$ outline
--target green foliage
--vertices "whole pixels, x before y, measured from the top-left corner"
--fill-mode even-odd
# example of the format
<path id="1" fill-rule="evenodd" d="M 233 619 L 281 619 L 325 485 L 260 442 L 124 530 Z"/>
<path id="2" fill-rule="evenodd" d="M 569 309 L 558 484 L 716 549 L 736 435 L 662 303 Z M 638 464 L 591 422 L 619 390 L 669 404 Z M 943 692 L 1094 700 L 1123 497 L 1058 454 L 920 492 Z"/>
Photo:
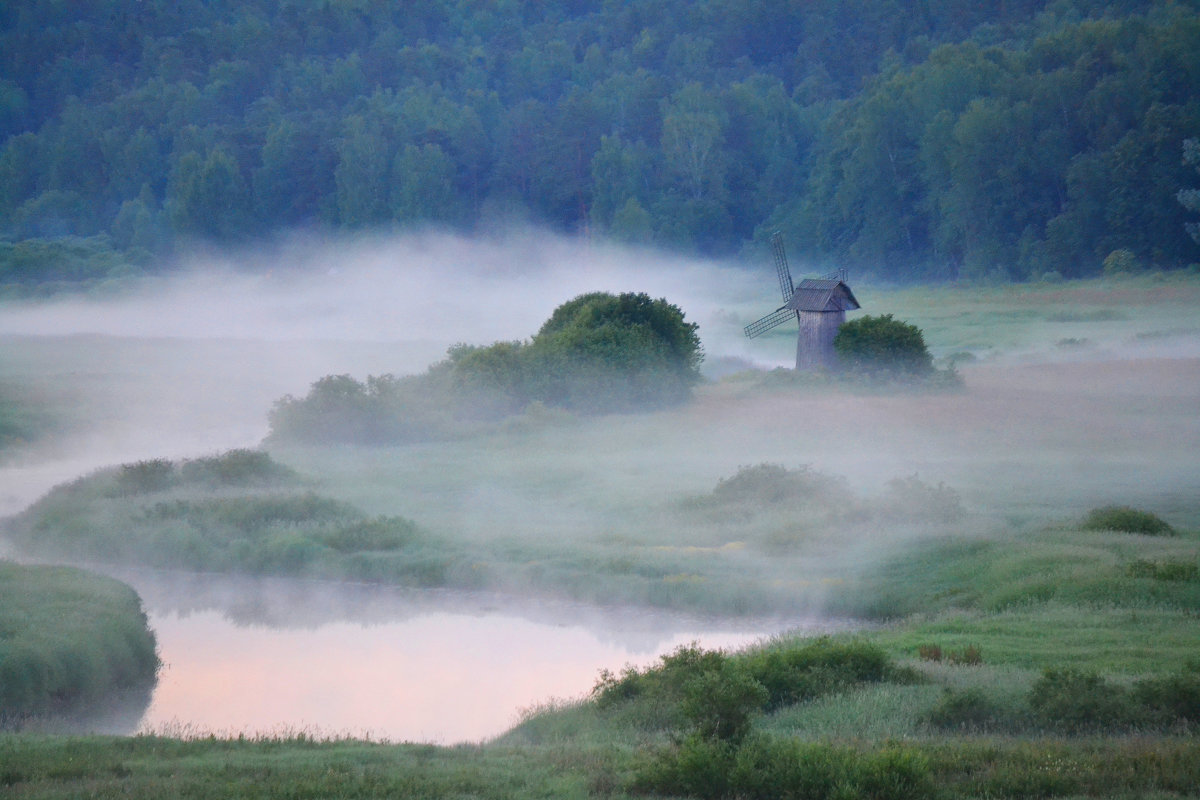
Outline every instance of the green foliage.
<path id="1" fill-rule="evenodd" d="M 1111 251 L 1104 259 L 1102 265 L 1102 273 L 1109 277 L 1134 274 L 1142 270 L 1136 255 L 1131 250 L 1123 248 Z"/>
<path id="2" fill-rule="evenodd" d="M 896 745 L 865 753 L 844 746 L 808 743 L 790 739 L 754 735 L 735 747 L 723 741 L 691 737 L 672 749 L 662 750 L 635 778 L 635 788 L 663 795 L 709 798 L 750 798 L 761 800 L 792 797 L 818 800 L 847 797 L 870 797 L 882 800 L 917 800 L 934 796 L 934 782 L 928 759 L 915 748 Z"/>
<path id="3" fill-rule="evenodd" d="M 627 412 L 659 408 L 686 402 L 699 378 L 699 365 L 703 356 L 695 324 L 686 322 L 682 310 L 663 299 L 654 300 L 644 294 L 591 293 L 561 304 L 530 342 L 498 342 L 488 346 L 455 345 L 449 349 L 446 360 L 431 367 L 426 373 L 397 379 L 391 376 L 368 377 L 364 384 L 347 375 L 326 376 L 315 382 L 305 398 L 286 397 L 276 402 L 270 414 L 271 436 L 278 440 L 371 444 L 455 437 L 481 425 L 519 413 L 537 404 L 583 413 Z"/>
<path id="4" fill-rule="evenodd" d="M 847 322 L 840 327 L 834 341 L 834 350 L 845 369 L 883 377 L 906 378 L 923 378 L 934 374 L 933 362 L 922 333 L 916 326 L 893 319 L 891 314 L 877 316 L 866 315 Z"/>
<path id="5" fill-rule="evenodd" d="M 644 293 L 611 294 L 598 292 L 580 296 L 559 306 L 534 337 L 529 347 L 533 368 L 541 383 L 530 393 L 549 404 L 585 411 L 619 411 L 675 405 L 688 399 L 699 378 L 699 367 L 703 357 L 696 324 L 686 322 L 682 310 L 663 299 L 654 300 Z"/>
<path id="6" fill-rule="evenodd" d="M 1047 669 L 1035 683 L 1029 693 L 1028 701 L 1036 719 L 1044 727 L 1074 733 L 1091 730 L 1122 728 L 1137 722 L 1137 711 L 1128 689 L 1110 682 L 1095 673 L 1071 669 Z"/>
<path id="7" fill-rule="evenodd" d="M 275 461 L 269 454 L 261 450 L 233 449 L 216 456 L 185 460 L 179 469 L 181 482 L 209 487 L 261 487 L 295 483 L 299 482 L 300 476 L 292 469 Z"/>
<path id="8" fill-rule="evenodd" d="M 883 650 L 865 641 L 841 640 L 822 637 L 799 645 L 764 648 L 744 656 L 745 670 L 767 689 L 766 709 L 771 710 L 843 690 L 862 683 L 874 683 L 898 677 L 889 657 Z"/>
<path id="9" fill-rule="evenodd" d="M 31 716 L 81 711 L 119 693 L 145 689 L 153 683 L 159 666 L 155 641 L 136 593 L 114 580 L 70 567 L 24 566 L 0 560 L 0 727 L 12 726 Z"/>
<path id="10" fill-rule="evenodd" d="M 986 731 L 1003 725 L 1011 721 L 1003 707 L 980 689 L 974 687 L 962 690 L 946 689 L 936 705 L 927 712 L 926 720 L 936 728 L 969 732 Z"/>
<path id="11" fill-rule="evenodd" d="M 1194 661 L 1189 667 L 1175 674 L 1146 678 L 1137 682 L 1133 688 L 1133 698 L 1145 711 L 1150 720 L 1160 725 L 1173 725 L 1181 722 L 1195 725 L 1200 724 L 1200 669 Z"/>
<path id="12" fill-rule="evenodd" d="M 778 464 L 762 463 L 755 465 L 739 467 L 735 475 L 720 479 L 712 492 L 712 502 L 721 505 L 736 505 L 765 506 L 778 504 L 793 505 L 812 505 L 832 509 L 841 504 L 849 502 L 851 495 L 845 479 L 817 472 L 806 466 L 790 469 Z"/>
<path id="13" fill-rule="evenodd" d="M 7 538 L 21 550 L 41 556 L 197 570 L 289 575 L 304 575 L 432 586 L 445 585 L 458 558 L 452 549 L 426 533 L 412 521 L 395 515 L 370 517 L 351 504 L 310 491 L 296 491 L 306 481 L 262 451 L 233 450 L 223 454 L 180 462 L 158 459 L 117 466 L 54 489 L 6 527 Z M 471 586 L 470 572 L 464 568 L 458 578 L 460 585 Z"/>
<path id="14" fill-rule="evenodd" d="M 0 290 L 4 295 L 20 297 L 47 293 L 57 286 L 82 285 L 100 286 L 107 282 L 116 281 L 138 276 L 143 272 L 134 254 L 119 252 L 107 236 L 86 237 L 28 238 L 15 242 L 0 241 Z"/>
<path id="15" fill-rule="evenodd" d="M 894 2 L 863 0 L 850 11 L 834 0 L 787 6 L 745 2 L 572 4 L 547 17 L 528 0 L 497 7 L 430 3 L 418 15 L 398 6 L 218 4 L 182 0 L 174 14 L 113 0 L 97 5 L 16 4 L 0 29 L 0 52 L 12 53 L 0 89 L 0 235 L 17 239 L 109 235 L 124 250 L 169 250 L 175 241 L 198 237 L 227 242 L 295 226 L 347 229 L 430 223 L 470 227 L 497 209 L 523 208 L 535 221 L 563 231 L 593 230 L 619 239 L 727 255 L 785 222 L 810 249 L 804 256 L 894 278 L 930 277 L 992 280 L 1095 273 L 1105 253 L 1127 247 L 1142 262 L 1178 267 L 1194 259 L 1195 160 L 1189 147 L 1199 122 L 1190 57 L 1200 40 L 1195 7 L 1144 0 L 942 4 L 923 14 L 897 14 Z"/>
<path id="16" fill-rule="evenodd" d="M 1093 509 L 1086 515 L 1080 526 L 1083 530 L 1102 531 L 1118 531 L 1128 533 L 1162 536 L 1173 536 L 1175 532 L 1170 525 L 1152 513 L 1128 506 L 1119 506 L 1113 505 Z"/>
<path id="17" fill-rule="evenodd" d="M 629 666 L 618 676 L 603 670 L 591 694 L 598 708 L 623 723 L 650 729 L 683 731 L 678 758 L 685 760 L 709 751 L 719 742 L 719 749 L 740 743 L 750 735 L 754 715 L 884 680 L 908 681 L 911 676 L 893 666 L 885 652 L 865 641 L 822 638 L 777 644 L 733 656 L 689 645 L 662 657 L 657 665 L 641 670 Z"/>

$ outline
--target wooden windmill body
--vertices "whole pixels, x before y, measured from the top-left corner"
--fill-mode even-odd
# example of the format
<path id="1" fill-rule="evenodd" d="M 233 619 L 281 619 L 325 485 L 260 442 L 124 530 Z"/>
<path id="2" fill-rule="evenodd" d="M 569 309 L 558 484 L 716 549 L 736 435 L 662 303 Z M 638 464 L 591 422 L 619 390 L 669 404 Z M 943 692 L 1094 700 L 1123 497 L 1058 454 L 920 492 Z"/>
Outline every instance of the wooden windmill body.
<path id="1" fill-rule="evenodd" d="M 754 338 L 793 318 L 797 319 L 799 326 L 796 361 L 796 370 L 833 369 L 836 365 L 833 342 L 839 328 L 844 323 L 847 311 L 859 309 L 859 304 L 846 282 L 844 271 L 818 279 L 804 279 L 798 286 L 793 284 L 780 233 L 775 231 L 771 239 L 777 273 L 784 302 L 782 307 L 746 327 L 745 332 L 748 337 Z"/>

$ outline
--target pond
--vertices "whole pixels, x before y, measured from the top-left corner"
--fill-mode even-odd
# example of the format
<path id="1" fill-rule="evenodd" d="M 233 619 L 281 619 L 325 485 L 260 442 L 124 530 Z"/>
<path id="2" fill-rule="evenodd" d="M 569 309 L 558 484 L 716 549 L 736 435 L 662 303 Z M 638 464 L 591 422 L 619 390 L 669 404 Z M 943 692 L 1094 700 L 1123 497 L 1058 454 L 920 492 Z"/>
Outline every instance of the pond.
<path id="1" fill-rule="evenodd" d="M 417 590 L 332 582 L 237 578 L 138 571 L 118 574 L 144 597 L 164 665 L 148 708 L 133 730 L 179 736 L 312 734 L 445 744 L 481 741 L 500 734 L 519 721 L 521 711 L 557 699 L 576 699 L 590 691 L 600 670 L 648 664 L 662 654 L 695 640 L 708 648 L 737 648 L 791 628 L 817 632 L 834 626 L 809 620 L 762 619 L 728 620 L 633 608 L 604 608 L 565 602 L 520 600 L 490 594 Z"/>

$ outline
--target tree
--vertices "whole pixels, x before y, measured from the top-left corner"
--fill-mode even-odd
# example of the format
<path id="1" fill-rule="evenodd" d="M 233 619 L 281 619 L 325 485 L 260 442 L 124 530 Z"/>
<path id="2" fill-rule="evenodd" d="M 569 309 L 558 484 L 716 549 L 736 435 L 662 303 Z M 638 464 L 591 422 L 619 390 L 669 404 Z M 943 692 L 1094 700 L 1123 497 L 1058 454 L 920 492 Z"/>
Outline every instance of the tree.
<path id="1" fill-rule="evenodd" d="M 1186 139 L 1183 144 L 1183 164 L 1194 167 L 1200 175 L 1200 139 Z M 1189 211 L 1200 213 L 1200 189 L 1191 188 L 1180 190 L 1177 196 L 1178 201 Z M 1185 223 L 1185 228 L 1194 241 L 1200 245 L 1200 223 L 1196 222 Z"/>
<path id="2" fill-rule="evenodd" d="M 834 350 L 843 364 L 852 369 L 881 377 L 918 378 L 930 376 L 934 371 L 932 360 L 920 329 L 913 325 L 894 319 L 890 313 L 882 316 L 863 316 L 842 325 L 834 340 Z"/>
<path id="3" fill-rule="evenodd" d="M 549 404 L 592 412 L 623 411 L 672 405 L 686 400 L 699 377 L 699 365 L 703 357 L 696 324 L 685 322 L 682 310 L 663 299 L 654 300 L 644 293 L 615 295 L 599 292 L 582 295 L 559 306 L 531 341 L 530 352 L 540 384 L 533 389 L 533 396 Z"/>
<path id="4" fill-rule="evenodd" d="M 169 186 L 166 207 L 171 224 L 176 231 L 186 234 L 227 241 L 248 230 L 250 225 L 249 213 L 250 207 L 248 190 L 233 158 L 223 148 L 215 147 L 203 158 L 195 151 L 188 152 L 180 160 L 175 169 Z"/>

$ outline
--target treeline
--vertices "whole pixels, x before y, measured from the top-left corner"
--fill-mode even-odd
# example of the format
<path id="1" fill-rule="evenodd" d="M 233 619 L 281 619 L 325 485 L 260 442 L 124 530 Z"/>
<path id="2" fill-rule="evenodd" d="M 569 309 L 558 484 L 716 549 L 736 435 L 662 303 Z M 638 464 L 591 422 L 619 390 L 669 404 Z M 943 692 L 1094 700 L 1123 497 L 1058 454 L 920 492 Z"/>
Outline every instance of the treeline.
<path id="1" fill-rule="evenodd" d="M 706 254 L 727 254 L 782 227 L 800 256 L 891 277 L 1028 277 L 1089 274 L 1112 249 L 1130 250 L 1140 262 L 1172 268 L 1199 258 L 1179 194 L 1200 182 L 1182 159 L 1184 140 L 1200 136 L 1200 2 L 1066 0 L 852 0 L 707 0 L 385 4 L 353 1 L 103 0 L 57 3 L 17 0 L 0 7 L 0 235 L 13 242 L 81 237 L 85 273 L 121 272 L 194 239 L 230 244 L 300 227 L 346 230 L 431 223 L 470 230 L 482 221 L 515 219 Z M 25 252 L 20 274 L 0 259 L 0 282 L 34 280 L 72 255 L 34 259 Z M 123 251 L 118 267 L 96 251 Z"/>

